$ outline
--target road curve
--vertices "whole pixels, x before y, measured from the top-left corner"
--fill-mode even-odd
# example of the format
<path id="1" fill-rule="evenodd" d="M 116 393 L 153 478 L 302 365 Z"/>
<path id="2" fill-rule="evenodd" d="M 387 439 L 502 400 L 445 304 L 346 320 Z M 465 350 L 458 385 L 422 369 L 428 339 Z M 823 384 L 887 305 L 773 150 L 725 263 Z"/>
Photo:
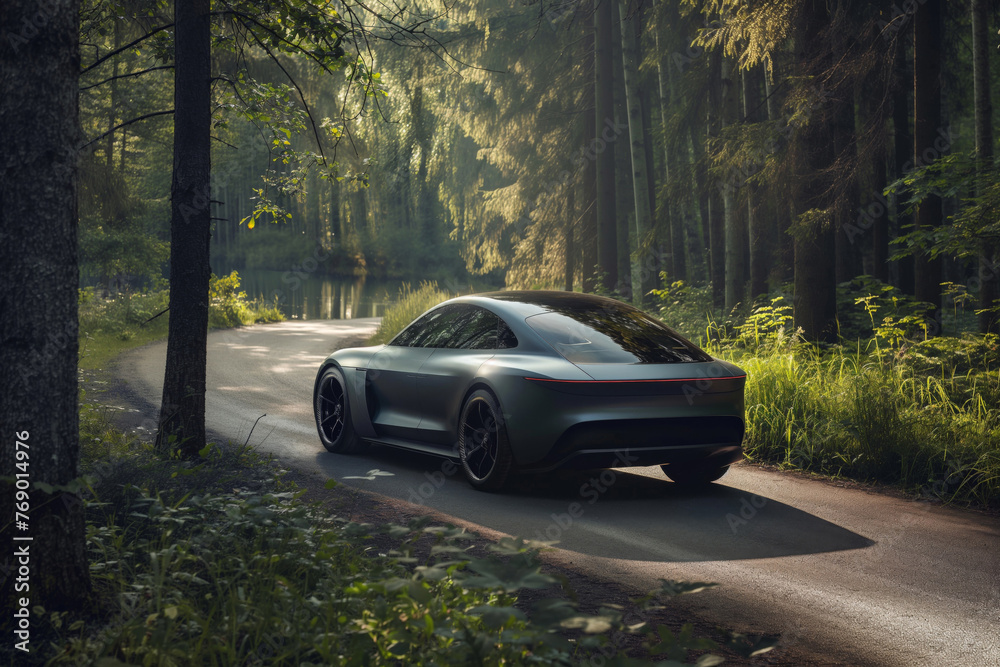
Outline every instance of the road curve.
<path id="1" fill-rule="evenodd" d="M 695 493 L 679 491 L 657 468 L 626 468 L 613 471 L 520 478 L 504 495 L 473 491 L 451 465 L 435 458 L 375 446 L 360 457 L 325 453 L 317 438 L 311 410 L 311 387 L 320 361 L 345 340 L 357 341 L 377 325 L 374 319 L 293 322 L 210 333 L 207 412 L 208 430 L 221 439 L 257 443 L 290 467 L 385 496 L 420 504 L 471 528 L 560 542 L 551 560 L 643 590 L 657 587 L 659 578 L 718 582 L 719 587 L 674 601 L 707 621 L 745 632 L 782 633 L 784 643 L 839 663 L 874 665 L 1000 665 L 1000 522 L 991 517 L 739 465 L 711 489 Z M 137 349 L 120 359 L 117 373 L 149 418 L 161 396 L 165 343 Z M 392 475 L 367 475 L 374 468 Z"/>

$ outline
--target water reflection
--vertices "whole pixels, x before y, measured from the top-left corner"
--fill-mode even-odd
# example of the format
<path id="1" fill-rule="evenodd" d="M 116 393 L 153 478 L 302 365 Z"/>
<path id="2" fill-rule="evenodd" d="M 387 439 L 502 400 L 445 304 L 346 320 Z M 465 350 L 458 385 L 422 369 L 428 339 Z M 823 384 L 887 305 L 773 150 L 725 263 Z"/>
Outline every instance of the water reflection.
<path id="1" fill-rule="evenodd" d="M 300 275 L 277 271 L 237 269 L 241 278 L 241 289 L 250 298 L 263 298 L 269 302 L 276 299 L 287 318 L 308 320 L 321 319 L 348 319 L 383 316 L 386 310 L 398 297 L 402 281 L 381 281 L 362 278 L 343 279 L 311 274 L 304 278 Z"/>

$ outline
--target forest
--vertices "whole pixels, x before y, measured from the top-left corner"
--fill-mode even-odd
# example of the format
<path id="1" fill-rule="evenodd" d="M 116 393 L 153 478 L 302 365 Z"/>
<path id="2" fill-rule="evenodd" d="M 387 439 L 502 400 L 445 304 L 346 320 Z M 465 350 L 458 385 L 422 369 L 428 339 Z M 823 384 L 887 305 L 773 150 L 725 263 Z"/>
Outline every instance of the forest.
<path id="1" fill-rule="evenodd" d="M 412 3 L 311 0 L 11 0 L 0 7 L 0 218 L 0 307 L 0 427 L 8 440 L 0 454 L 3 518 L 31 505 L 36 598 L 52 665 L 99 659 L 178 665 L 194 654 L 206 664 L 336 662 L 371 653 L 375 664 L 429 664 L 458 646 L 471 665 L 485 644 L 515 663 L 533 652 L 553 663 L 593 655 L 606 629 L 630 633 L 621 616 L 589 616 L 567 605 L 545 625 L 483 609 L 514 610 L 517 589 L 550 585 L 524 542 L 506 542 L 468 571 L 428 562 L 432 575 L 412 575 L 414 545 L 431 534 L 444 555 L 467 536 L 417 525 L 386 529 L 403 543 L 393 564 L 375 566 L 353 551 L 362 529 L 321 516 L 254 451 L 215 446 L 205 432 L 208 330 L 282 319 L 277 300 L 249 303 L 234 271 L 279 271 L 292 291 L 310 275 L 408 282 L 373 340 L 383 340 L 425 309 L 473 285 L 592 292 L 632 302 L 748 372 L 746 455 L 752 462 L 889 485 L 924 498 L 995 509 L 1000 501 L 1000 202 L 993 101 L 1000 79 L 1000 2 L 924 0 L 418 0 Z M 153 444 L 123 433 L 80 387 L 122 350 L 166 338 L 163 394 Z M 303 581 L 346 590 L 347 599 L 323 600 L 367 619 L 364 633 L 334 610 L 311 616 L 309 591 L 261 580 L 238 591 L 224 583 L 255 563 L 283 582 Z M 689 652 L 718 648 L 749 658 L 776 645 L 769 637 L 693 640 L 688 629 L 648 653 L 684 661 Z M 432 597 L 441 604 L 426 616 L 448 630 L 418 632 L 399 620 Z M 667 583 L 641 604 L 703 588 Z M 310 630 L 281 640 L 280 619 L 294 617 Z M 3 600 L 16 600 L 6 561 L 0 570 Z M 583 631 L 593 643 L 553 639 L 568 626 Z M 234 471 L 246 472 L 249 499 L 233 491 Z M 230 561 L 209 564 L 207 555 L 227 548 L 238 542 Z M 28 472 L 35 484 L 22 496 L 12 471 Z M 193 529 L 199 519 L 218 528 L 213 537 Z M 273 528 L 277 515 L 291 517 L 287 532 Z M 213 627 L 220 614 L 235 622 L 224 632 Z M 193 593 L 211 583 L 219 601 Z"/>
<path id="2" fill-rule="evenodd" d="M 979 330 L 996 330 L 997 266 L 992 167 L 995 30 L 985 31 L 997 8 L 987 2 L 976 14 L 960 3 L 690 2 L 606 3 L 424 3 L 406 11 L 415 31 L 393 28 L 343 38 L 352 53 L 325 63 L 282 42 L 283 37 L 233 22 L 212 28 L 212 257 L 221 267 L 287 269 L 322 245 L 330 274 L 445 279 L 474 274 L 511 287 L 600 288 L 630 298 L 676 281 L 712 286 L 712 306 L 728 311 L 769 294 L 795 294 L 796 322 L 811 340 L 836 339 L 836 286 L 867 275 L 926 304 L 936 327 L 954 299 L 979 313 Z M 168 229 L 172 80 L 167 31 L 148 35 L 150 28 L 168 23 L 165 6 L 84 7 L 82 31 L 81 121 L 88 143 L 81 169 L 81 260 L 84 274 L 106 284 L 113 276 L 159 278 L 165 266 Z"/>

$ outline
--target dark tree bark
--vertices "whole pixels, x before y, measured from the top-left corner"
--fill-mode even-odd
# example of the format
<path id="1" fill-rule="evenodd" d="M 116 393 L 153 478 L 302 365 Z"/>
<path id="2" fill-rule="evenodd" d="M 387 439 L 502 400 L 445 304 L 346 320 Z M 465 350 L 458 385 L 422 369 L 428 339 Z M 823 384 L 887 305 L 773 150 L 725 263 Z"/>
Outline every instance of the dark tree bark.
<path id="1" fill-rule="evenodd" d="M 889 283 L 889 228 L 888 211 L 878 207 L 883 205 L 882 193 L 887 185 L 885 146 L 881 144 L 874 149 L 871 163 L 872 171 L 871 190 L 880 202 L 870 214 L 872 219 L 872 244 L 873 276 L 885 283 Z M 874 215 L 881 210 L 880 214 Z"/>
<path id="2" fill-rule="evenodd" d="M 911 84 L 910 67 L 911 60 L 906 57 L 906 48 L 904 36 L 900 35 L 897 39 L 897 47 L 896 61 L 898 76 L 893 96 L 894 156 L 894 179 L 900 178 L 912 167 L 913 143 L 910 121 L 910 112 L 913 108 L 910 98 Z M 914 295 L 914 257 L 906 256 L 896 262 L 897 267 L 895 285 L 906 294 Z M 894 201 L 894 226 L 896 236 L 909 232 L 907 228 L 912 222 L 912 215 L 906 212 L 906 206 L 902 203 L 905 199 L 905 194 L 897 191 Z"/>
<path id="3" fill-rule="evenodd" d="M 914 129 L 913 154 L 914 164 L 926 166 L 933 163 L 941 153 L 935 146 L 942 125 L 941 106 L 942 0 L 927 0 L 926 4 L 913 14 L 914 47 L 913 51 Z M 927 252 L 918 252 L 915 258 L 915 295 L 918 300 L 931 303 L 933 307 L 930 315 L 934 316 L 941 309 L 941 286 L 942 267 L 940 257 L 932 259 Z M 920 202 L 915 211 L 915 224 L 918 229 L 931 229 L 940 226 L 942 218 L 942 203 L 940 197 L 932 195 Z"/>
<path id="4" fill-rule="evenodd" d="M 580 240 L 583 246 L 581 275 L 582 281 L 582 290 L 587 293 L 592 293 L 595 288 L 595 272 L 599 259 L 597 204 L 596 200 L 597 184 L 597 166 L 601 158 L 597 153 L 600 141 L 596 134 L 595 85 L 586 87 L 584 95 L 584 135 L 590 157 L 586 162 L 583 173 L 582 200 L 583 213 Z M 592 23 L 585 31 L 585 35 L 581 45 L 586 72 L 592 76 L 595 70 L 594 49 L 594 28 Z"/>
<path id="5" fill-rule="evenodd" d="M 758 207 L 758 196 L 756 186 L 748 183 L 745 187 L 747 203 L 747 226 L 749 241 L 749 260 L 750 300 L 768 292 L 769 235 L 766 226 L 769 219 Z M 760 66 L 743 73 L 744 123 L 758 123 L 761 117 L 759 89 Z"/>
<path id="6" fill-rule="evenodd" d="M 16 477 L 16 484 L 0 483 L 0 525 L 6 524 L 2 541 L 8 554 L 28 554 L 30 573 L 20 583 L 20 556 L 10 558 L 12 569 L 0 576 L 0 600 L 9 619 L 21 608 L 20 599 L 27 598 L 30 606 L 42 605 L 49 611 L 81 608 L 90 593 L 90 581 L 85 549 L 83 506 L 76 495 L 57 490 L 53 495 L 34 488 L 35 483 L 65 486 L 76 478 L 79 452 L 77 367 L 78 357 L 77 306 L 77 186 L 79 133 L 77 100 L 79 63 L 77 0 L 55 0 L 43 6 L 26 0 L 5 0 L 0 6 L 0 24 L 9 29 L 0 43 L 0 252 L 0 392 L 0 475 Z M 19 524 L 15 510 L 29 517 Z M 7 642 L 25 640 L 14 633 Z"/>
<path id="7" fill-rule="evenodd" d="M 725 215 L 723 198 L 719 187 L 709 187 L 708 231 L 710 254 L 710 271 L 713 305 L 721 308 L 725 303 Z M 708 93 L 707 125 L 709 138 L 714 139 L 719 136 L 722 124 L 721 109 L 723 98 L 722 59 L 720 52 L 716 51 L 710 55 Z"/>
<path id="8" fill-rule="evenodd" d="M 614 20 L 614 0 L 595 0 L 594 24 L 595 33 L 595 139 L 597 146 L 604 149 L 597 155 L 596 176 L 598 243 L 598 261 L 605 289 L 613 289 L 619 284 L 615 181 L 615 145 L 614 102 L 612 40 L 612 24 Z"/>
<path id="9" fill-rule="evenodd" d="M 978 170 L 982 173 L 989 173 L 993 166 L 992 102 L 991 104 L 988 31 L 988 3 L 984 0 L 972 0 L 973 55 L 974 59 L 975 135 L 975 144 Z M 996 243 L 983 242 L 980 253 L 978 277 L 980 286 L 979 307 L 982 311 L 979 316 L 979 328 L 982 333 L 1000 333 L 1000 316 L 995 312 L 986 312 L 1000 295 L 997 285 L 1000 281 L 999 258 Z"/>
<path id="10" fill-rule="evenodd" d="M 188 0 L 175 3 L 175 72 L 174 157 L 171 199 L 170 316 L 168 330 L 167 356 L 157 446 L 161 451 L 178 448 L 184 456 L 194 456 L 205 444 L 206 346 L 207 342 L 210 224 L 210 135 L 211 119 L 210 96 L 210 0 Z"/>
<path id="11" fill-rule="evenodd" d="M 622 31 L 623 25 L 616 7 L 613 11 L 615 17 L 612 26 L 612 59 L 614 100 L 613 104 L 614 124 L 617 134 L 615 156 L 615 190 L 617 237 L 618 281 L 611 289 L 627 301 L 633 298 L 633 276 L 631 252 L 635 238 L 635 229 L 631 224 L 635 209 L 631 163 L 629 124 L 623 66 Z"/>
<path id="12" fill-rule="evenodd" d="M 567 190 L 566 210 L 564 216 L 564 291 L 573 291 L 574 283 L 574 273 L 575 263 L 574 258 L 576 250 L 575 245 L 575 225 L 577 214 L 575 200 L 575 188 L 570 185 Z"/>
<path id="13" fill-rule="evenodd" d="M 740 193 L 738 189 L 742 175 L 738 170 L 732 178 L 727 178 L 722 184 L 722 194 L 724 213 L 725 308 L 730 311 L 744 300 L 745 268 L 744 256 L 747 244 L 746 220 L 739 204 Z M 723 65 L 722 96 L 723 126 L 735 125 L 739 116 L 740 88 L 735 79 L 736 74 L 730 61 L 726 60 Z"/>
<path id="14" fill-rule="evenodd" d="M 835 340 L 836 300 L 835 296 L 834 233 L 830 218 L 833 214 L 827 172 L 834 163 L 835 157 L 830 121 L 834 120 L 833 111 L 817 100 L 817 107 L 812 113 L 820 116 L 811 119 L 803 132 L 802 143 L 808 149 L 800 184 L 801 211 L 819 212 L 810 219 L 799 219 L 794 236 L 794 304 L 795 324 L 803 329 L 804 336 L 810 340 L 829 341 Z M 804 24 L 800 39 L 802 51 L 797 61 L 804 66 L 804 75 L 826 72 L 832 63 L 829 48 L 822 35 L 830 20 L 829 10 L 824 0 L 810 0 L 805 9 Z"/>

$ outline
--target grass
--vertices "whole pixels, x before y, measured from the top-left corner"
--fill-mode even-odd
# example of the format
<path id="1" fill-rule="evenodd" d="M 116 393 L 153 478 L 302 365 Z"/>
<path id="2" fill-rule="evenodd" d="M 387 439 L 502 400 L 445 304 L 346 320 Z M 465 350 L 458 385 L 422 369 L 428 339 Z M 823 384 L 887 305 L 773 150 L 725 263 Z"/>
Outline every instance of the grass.
<path id="1" fill-rule="evenodd" d="M 400 289 L 398 300 L 385 313 L 378 328 L 368 340 L 367 345 L 375 345 L 386 343 L 407 325 L 428 309 L 450 298 L 449 294 L 439 288 L 436 282 L 422 282 L 418 288 L 414 290 L 409 283 L 405 283 Z"/>
<path id="2" fill-rule="evenodd" d="M 103 368 L 116 356 L 128 350 L 166 338 L 168 325 L 169 312 L 163 312 L 167 309 L 169 294 L 163 287 L 140 293 L 123 292 L 107 299 L 97 296 L 92 288 L 80 289 L 79 310 L 80 369 L 91 370 Z M 284 317 L 277 305 L 247 300 L 245 292 L 239 292 L 239 274 L 234 271 L 228 276 L 212 278 L 210 286 L 209 328 L 227 328 L 250 324 L 282 321 Z"/>

